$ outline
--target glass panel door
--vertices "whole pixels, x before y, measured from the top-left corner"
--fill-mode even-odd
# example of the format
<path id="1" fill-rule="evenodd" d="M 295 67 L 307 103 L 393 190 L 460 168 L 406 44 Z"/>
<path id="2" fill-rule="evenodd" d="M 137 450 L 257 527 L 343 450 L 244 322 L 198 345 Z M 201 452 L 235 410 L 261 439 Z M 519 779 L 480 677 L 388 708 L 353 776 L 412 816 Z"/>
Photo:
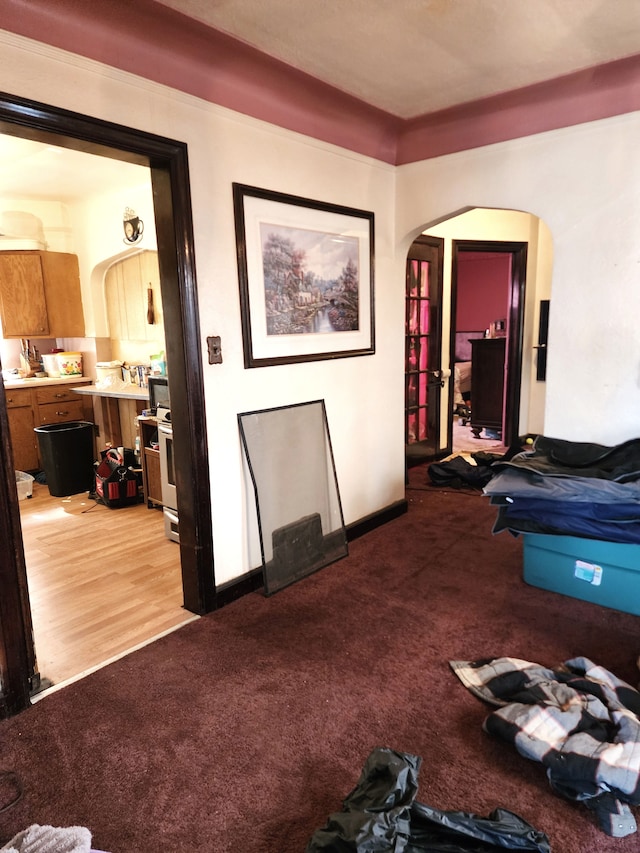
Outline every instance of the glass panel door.
<path id="1" fill-rule="evenodd" d="M 440 368 L 441 362 L 442 249 L 442 239 L 419 237 L 411 247 L 407 261 L 405 344 L 405 442 L 408 465 L 415 464 L 436 456 L 440 448 L 439 440 L 442 380 Z"/>

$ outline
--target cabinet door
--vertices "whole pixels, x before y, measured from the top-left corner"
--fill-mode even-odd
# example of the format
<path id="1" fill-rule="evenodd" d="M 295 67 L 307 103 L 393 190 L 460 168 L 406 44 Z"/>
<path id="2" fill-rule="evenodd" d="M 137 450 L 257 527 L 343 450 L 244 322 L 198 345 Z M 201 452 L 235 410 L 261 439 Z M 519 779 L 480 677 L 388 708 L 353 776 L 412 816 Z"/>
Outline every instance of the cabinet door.
<path id="1" fill-rule="evenodd" d="M 144 446 L 142 455 L 143 469 L 143 481 L 145 497 L 148 505 L 162 506 L 162 488 L 159 451 Z"/>
<path id="2" fill-rule="evenodd" d="M 85 328 L 81 292 L 78 260 L 76 255 L 66 253 L 44 252 L 42 256 L 42 265 L 50 334 L 54 337 L 85 337 Z"/>
<path id="3" fill-rule="evenodd" d="M 31 404 L 8 408 L 8 419 L 15 466 L 16 470 L 28 472 L 39 468 L 39 458 L 37 440 L 34 428 L 33 410 Z"/>
<path id="4" fill-rule="evenodd" d="M 138 418 L 138 429 L 141 447 L 141 462 L 143 470 L 143 479 L 144 497 L 148 507 L 157 506 L 162 506 L 162 491 L 159 449 L 151 448 L 150 441 L 157 441 L 157 421 L 154 419 Z"/>
<path id="5" fill-rule="evenodd" d="M 40 252 L 1 252 L 0 257 L 0 311 L 4 338 L 29 337 L 41 337 L 50 335 L 44 285 L 43 269 Z"/>

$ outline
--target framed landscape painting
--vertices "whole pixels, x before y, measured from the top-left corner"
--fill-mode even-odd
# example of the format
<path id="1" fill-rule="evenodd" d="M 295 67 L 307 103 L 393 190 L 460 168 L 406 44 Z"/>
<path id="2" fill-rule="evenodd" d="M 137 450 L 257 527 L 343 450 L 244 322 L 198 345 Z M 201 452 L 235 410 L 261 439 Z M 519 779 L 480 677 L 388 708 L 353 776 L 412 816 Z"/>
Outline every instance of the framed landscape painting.
<path id="1" fill-rule="evenodd" d="M 245 368 L 374 354 L 374 213 L 233 183 L 233 190 Z"/>

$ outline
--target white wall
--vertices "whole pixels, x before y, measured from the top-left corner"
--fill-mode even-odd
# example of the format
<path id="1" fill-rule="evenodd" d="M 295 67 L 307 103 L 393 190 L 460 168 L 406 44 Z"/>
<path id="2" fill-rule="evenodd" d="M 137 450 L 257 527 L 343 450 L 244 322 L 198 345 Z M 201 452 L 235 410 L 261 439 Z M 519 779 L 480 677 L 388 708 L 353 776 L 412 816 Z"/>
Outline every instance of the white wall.
<path id="1" fill-rule="evenodd" d="M 32 214 L 40 219 L 47 250 L 57 252 L 74 253 L 74 237 L 69 208 L 63 201 L 59 201 L 17 197 L 3 192 L 0 185 L 0 211 L 17 211 Z"/>
<path id="2" fill-rule="evenodd" d="M 189 154 L 211 471 L 214 550 L 218 583 L 231 579 L 252 567 L 247 521 L 249 500 L 244 479 L 236 416 L 238 412 L 325 398 L 345 518 L 349 524 L 404 497 L 403 361 L 404 345 L 404 267 L 410 242 L 422 231 L 453 214 L 474 207 L 521 210 L 540 218 L 548 226 L 554 248 L 548 375 L 544 421 L 545 433 L 569 439 L 614 443 L 637 435 L 640 409 L 640 357 L 637 223 L 640 219 L 640 159 L 637 155 L 640 114 L 632 114 L 395 168 L 222 109 L 170 89 L 1 31 L 4 91 L 187 142 Z M 231 183 L 235 181 L 375 212 L 376 220 L 376 355 L 244 371 L 243 364 Z M 223 365 L 207 366 L 205 336 L 222 336 Z"/>
<path id="3" fill-rule="evenodd" d="M 634 113 L 408 165 L 397 169 L 397 243 L 404 251 L 419 231 L 468 206 L 522 210 L 540 218 L 548 228 L 553 247 L 552 291 L 544 429 L 547 435 L 572 440 L 614 444 L 640 435 L 640 304 L 638 230 L 640 218 L 640 159 L 636 150 L 640 132 L 640 113 Z"/>
<path id="4" fill-rule="evenodd" d="M 237 413 L 319 399 L 325 399 L 345 520 L 349 524 L 404 497 L 403 367 L 404 275 L 394 262 L 394 169 L 389 166 L 225 110 L 186 95 L 2 31 L 0 45 L 3 55 L 3 89 L 7 92 L 183 141 L 188 144 L 210 457 L 214 553 L 217 582 L 224 582 L 255 566 L 247 522 L 247 495 L 237 423 Z M 376 217 L 376 302 L 377 330 L 375 355 L 302 364 L 245 370 L 243 364 L 232 190 L 234 181 L 374 212 Z M 223 365 L 207 365 L 205 336 L 221 335 Z"/>
<path id="5" fill-rule="evenodd" d="M 153 250 L 157 248 L 150 169 L 123 162 L 122 167 L 130 173 L 131 185 L 125 190 L 119 189 L 98 194 L 69 206 L 79 264 L 85 314 L 85 330 L 88 337 L 109 337 L 109 333 L 104 293 L 104 276 L 108 268 L 118 260 L 144 249 Z M 133 208 L 144 224 L 143 237 L 139 244 L 133 246 L 124 242 L 123 215 L 125 207 Z"/>

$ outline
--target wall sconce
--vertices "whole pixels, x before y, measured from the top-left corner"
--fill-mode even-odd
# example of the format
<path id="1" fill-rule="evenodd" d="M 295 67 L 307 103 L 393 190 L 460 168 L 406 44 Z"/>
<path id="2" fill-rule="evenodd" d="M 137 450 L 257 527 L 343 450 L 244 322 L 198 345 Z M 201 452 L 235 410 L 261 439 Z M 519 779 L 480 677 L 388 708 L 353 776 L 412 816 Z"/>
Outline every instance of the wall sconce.
<path id="1" fill-rule="evenodd" d="M 144 230 L 144 223 L 137 215 L 133 209 L 127 207 L 124 212 L 123 221 L 123 228 L 125 236 L 123 241 L 126 244 L 135 244 L 141 241 Z"/>

